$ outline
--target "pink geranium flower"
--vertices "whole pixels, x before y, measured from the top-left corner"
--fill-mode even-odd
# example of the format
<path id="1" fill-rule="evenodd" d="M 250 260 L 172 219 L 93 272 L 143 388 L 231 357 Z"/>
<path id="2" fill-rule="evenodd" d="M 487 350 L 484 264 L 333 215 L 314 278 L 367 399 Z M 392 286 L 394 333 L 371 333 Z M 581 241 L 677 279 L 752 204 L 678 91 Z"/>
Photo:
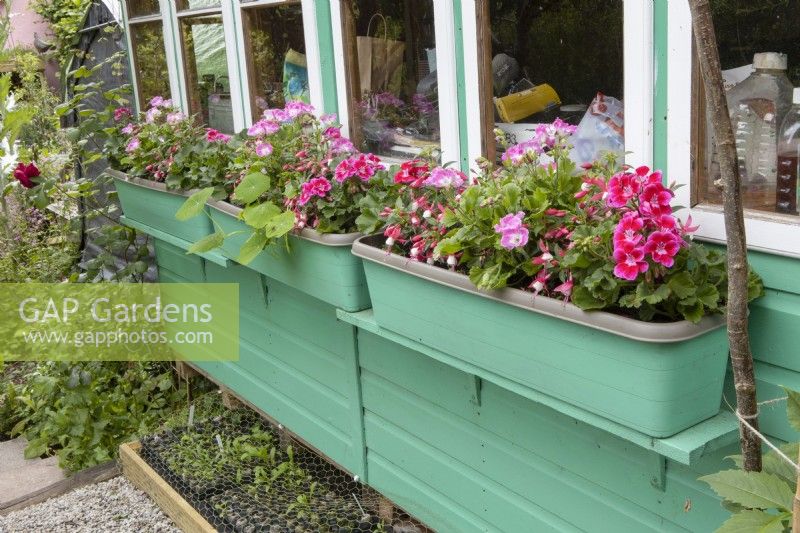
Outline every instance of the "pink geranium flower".
<path id="1" fill-rule="evenodd" d="M 114 122 L 118 122 L 122 120 L 131 116 L 131 112 L 130 108 L 126 107 L 119 107 L 114 110 Z"/>
<path id="2" fill-rule="evenodd" d="M 613 241 L 616 246 L 622 243 L 629 243 L 636 245 L 642 240 L 643 236 L 641 232 L 644 226 L 644 221 L 634 212 L 630 212 L 625 214 L 618 224 L 614 232 Z"/>
<path id="3" fill-rule="evenodd" d="M 140 141 L 137 137 L 133 137 L 128 143 L 126 147 L 126 152 L 130 153 L 136 151 L 140 146 Z"/>
<path id="4" fill-rule="evenodd" d="M 120 130 L 122 134 L 129 135 L 133 133 L 135 127 L 133 123 L 128 123 L 127 125 Z"/>
<path id="5" fill-rule="evenodd" d="M 656 231 L 650 235 L 644 249 L 651 256 L 654 261 L 663 265 L 668 268 L 672 267 L 674 263 L 674 258 L 680 249 L 681 241 L 674 233 L 661 231 Z"/>
<path id="6" fill-rule="evenodd" d="M 287 114 L 290 118 L 295 118 L 303 114 L 314 114 L 314 107 L 311 105 L 299 100 L 295 100 L 285 103 L 284 109 Z"/>
<path id="7" fill-rule="evenodd" d="M 608 191 L 607 204 L 611 207 L 624 207 L 633 198 L 638 194 L 641 188 L 641 183 L 637 175 L 627 172 L 619 172 L 610 178 L 608 185 Z"/>
<path id="8" fill-rule="evenodd" d="M 178 111 L 176 112 L 168 113 L 166 118 L 166 122 L 171 125 L 177 124 L 186 118 L 182 112 Z"/>
<path id="9" fill-rule="evenodd" d="M 670 204 L 673 197 L 673 192 L 659 183 L 652 183 L 645 186 L 639 198 L 640 202 L 640 210 L 642 213 L 652 217 L 657 217 L 661 215 L 668 215 L 672 213 Z"/>
<path id="10" fill-rule="evenodd" d="M 207 128 L 206 131 L 206 140 L 209 142 L 215 142 L 226 143 L 230 141 L 231 137 L 228 135 L 222 133 L 215 129 Z"/>
<path id="11" fill-rule="evenodd" d="M 368 181 L 382 166 L 379 159 L 374 154 L 357 154 L 341 161 L 337 166 L 334 172 L 335 179 L 341 183 L 351 177 L 357 177 L 363 181 Z"/>
<path id="12" fill-rule="evenodd" d="M 620 278 L 632 281 L 636 279 L 639 273 L 646 272 L 649 268 L 648 263 L 644 260 L 645 250 L 641 247 L 637 247 L 635 244 L 623 242 L 614 249 L 613 257 L 616 262 L 614 270 L 614 275 Z"/>
<path id="13" fill-rule="evenodd" d="M 317 196 L 322 198 L 326 196 L 327 192 L 331 190 L 331 184 L 325 177 L 317 177 L 306 182 L 301 185 L 301 193 L 298 202 L 301 205 L 305 205 L 309 200 L 315 196 Z"/>

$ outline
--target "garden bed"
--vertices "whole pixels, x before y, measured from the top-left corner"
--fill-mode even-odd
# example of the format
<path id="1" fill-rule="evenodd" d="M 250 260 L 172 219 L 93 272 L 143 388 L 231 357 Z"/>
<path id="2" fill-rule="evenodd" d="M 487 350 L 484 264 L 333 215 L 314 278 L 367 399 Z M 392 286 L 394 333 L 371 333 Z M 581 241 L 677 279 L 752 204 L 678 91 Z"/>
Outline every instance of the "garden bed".
<path id="1" fill-rule="evenodd" d="M 139 444 L 137 457 L 184 500 L 197 515 L 192 518 L 195 530 L 205 531 L 206 525 L 219 531 L 244 532 L 264 531 L 277 532 L 393 532 L 395 525 L 404 524 L 402 531 L 427 532 L 424 527 L 412 524 L 406 515 L 390 510 L 387 515 L 385 500 L 293 438 L 248 410 L 229 410 L 221 416 L 187 426 L 171 429 L 143 438 Z M 188 518 L 191 514 L 180 510 L 182 505 L 179 500 L 165 509 L 177 521 L 169 509 L 176 508 Z"/>

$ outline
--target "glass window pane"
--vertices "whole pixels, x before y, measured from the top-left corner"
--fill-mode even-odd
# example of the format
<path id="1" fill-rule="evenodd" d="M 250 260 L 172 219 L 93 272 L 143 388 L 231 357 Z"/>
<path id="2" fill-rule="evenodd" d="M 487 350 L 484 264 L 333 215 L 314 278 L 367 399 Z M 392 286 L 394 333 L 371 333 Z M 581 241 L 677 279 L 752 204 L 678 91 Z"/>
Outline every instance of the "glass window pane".
<path id="1" fill-rule="evenodd" d="M 570 0 L 541 2 L 509 0 L 486 0 L 478 19 L 483 18 L 486 61 L 483 98 L 494 98 L 493 105 L 487 101 L 486 114 L 495 122 L 485 129 L 490 140 L 495 125 L 507 132 L 515 143 L 524 141 L 534 133 L 529 124 L 552 122 L 556 117 L 577 125 L 595 98 L 598 104 L 591 109 L 621 109 L 624 85 L 623 66 L 623 0 Z M 600 117 L 607 123 L 611 121 L 609 131 L 622 131 L 622 118 L 609 113 Z M 618 134 L 611 144 L 624 142 L 624 137 Z"/>
<path id="2" fill-rule="evenodd" d="M 778 202 L 779 137 L 783 120 L 791 107 L 792 89 L 800 86 L 800 41 L 797 37 L 800 18 L 800 1 L 770 0 L 744 4 L 727 0 L 712 0 L 711 4 L 723 73 L 727 87 L 727 99 L 735 134 L 744 207 L 751 209 L 797 215 L 796 209 L 776 209 Z M 696 159 L 703 164 L 697 165 L 695 202 L 722 203 L 721 190 L 713 183 L 720 177 L 714 141 L 707 118 L 699 120 L 706 115 L 702 84 L 697 73 L 694 95 Z M 796 177 L 783 187 L 781 194 L 795 197 L 790 201 L 785 197 L 782 206 L 796 204 Z M 793 175 L 797 175 L 797 165 L 795 161 Z"/>
<path id="3" fill-rule="evenodd" d="M 157 0 L 127 0 L 127 5 L 128 17 L 131 18 L 160 14 L 159 1 Z"/>
<path id="4" fill-rule="evenodd" d="M 190 112 L 209 127 L 227 132 L 233 132 L 233 114 L 225 46 L 225 40 L 221 14 L 180 18 L 183 53 Z"/>
<path id="5" fill-rule="evenodd" d="M 353 1 L 342 3 L 346 8 L 344 24 L 345 28 L 346 56 L 352 126 L 350 134 L 360 150 L 408 160 L 424 149 L 437 149 L 440 144 L 436 49 L 433 2 L 429 0 L 390 1 L 386 0 Z"/>
<path id="6" fill-rule="evenodd" d="M 221 0 L 176 0 L 177 11 L 183 11 L 193 9 L 199 9 L 217 7 L 221 6 Z"/>
<path id="7" fill-rule="evenodd" d="M 257 7 L 243 10 L 245 42 L 250 87 L 251 107 L 254 121 L 268 108 L 283 107 L 286 100 L 302 100 L 309 102 L 308 79 L 303 28 L 302 8 L 299 4 Z"/>
<path id="8" fill-rule="evenodd" d="M 143 23 L 131 24 L 130 29 L 133 60 L 136 73 L 138 95 L 142 108 L 146 108 L 149 101 L 155 96 L 162 96 L 166 98 L 170 97 L 170 89 L 163 34 L 163 26 L 161 20 Z"/>

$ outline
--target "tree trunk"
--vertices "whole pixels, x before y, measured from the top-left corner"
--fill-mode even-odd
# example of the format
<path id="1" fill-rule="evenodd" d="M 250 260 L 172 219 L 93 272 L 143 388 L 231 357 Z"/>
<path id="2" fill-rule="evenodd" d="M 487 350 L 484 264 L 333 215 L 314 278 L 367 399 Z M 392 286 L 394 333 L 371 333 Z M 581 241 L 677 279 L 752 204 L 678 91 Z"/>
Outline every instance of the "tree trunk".
<path id="1" fill-rule="evenodd" d="M 798 475 L 796 491 L 793 502 L 793 512 L 792 527 L 792 531 L 800 533 L 800 472 Z M 798 464 L 800 464 L 800 452 L 798 455 Z"/>
<path id="2" fill-rule="evenodd" d="M 709 0 L 689 0 L 697 51 L 711 123 L 715 135 L 723 189 L 724 216 L 728 255 L 727 263 L 728 283 L 727 323 L 730 354 L 735 385 L 737 409 L 740 415 L 748 421 L 752 427 L 758 430 L 758 409 L 752 357 L 748 331 L 748 267 L 744 221 L 735 140 L 726 99 L 717 44 Z M 740 423 L 740 440 L 743 458 L 743 468 L 747 471 L 761 471 L 761 442 L 757 435 Z"/>

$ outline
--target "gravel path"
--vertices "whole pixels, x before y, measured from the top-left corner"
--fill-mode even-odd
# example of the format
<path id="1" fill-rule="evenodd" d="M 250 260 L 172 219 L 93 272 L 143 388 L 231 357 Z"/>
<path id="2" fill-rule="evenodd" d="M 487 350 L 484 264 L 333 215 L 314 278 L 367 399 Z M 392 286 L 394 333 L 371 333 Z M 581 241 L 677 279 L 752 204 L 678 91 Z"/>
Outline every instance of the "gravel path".
<path id="1" fill-rule="evenodd" d="M 136 488 L 122 475 L 108 481 L 80 488 L 61 496 L 0 517 L 0 533 L 54 533 L 58 532 L 115 533 L 180 533 L 170 519 L 162 513 L 147 495 Z"/>

